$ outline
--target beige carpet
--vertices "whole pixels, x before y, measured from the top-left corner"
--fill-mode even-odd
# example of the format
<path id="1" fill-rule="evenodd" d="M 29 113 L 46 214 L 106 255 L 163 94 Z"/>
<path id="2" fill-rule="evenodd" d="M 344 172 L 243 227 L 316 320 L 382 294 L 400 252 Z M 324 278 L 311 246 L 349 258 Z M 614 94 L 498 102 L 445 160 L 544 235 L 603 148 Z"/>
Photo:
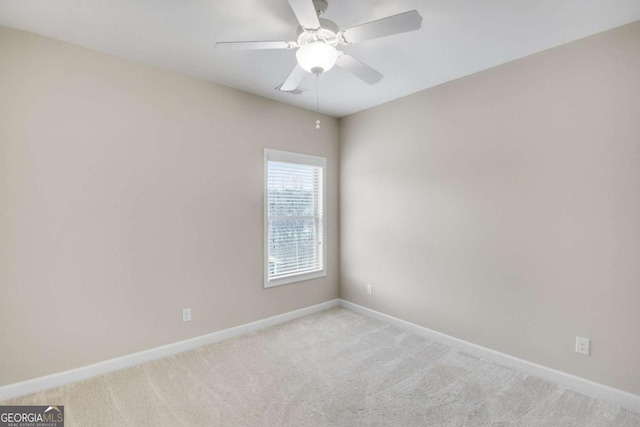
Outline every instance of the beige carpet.
<path id="1" fill-rule="evenodd" d="M 640 426 L 640 415 L 606 402 L 592 399 L 562 387 L 465 354 L 343 309 L 333 309 L 242 337 L 81 382 L 16 399 L 4 404 L 64 404 L 67 426 L 470 426 Z"/>

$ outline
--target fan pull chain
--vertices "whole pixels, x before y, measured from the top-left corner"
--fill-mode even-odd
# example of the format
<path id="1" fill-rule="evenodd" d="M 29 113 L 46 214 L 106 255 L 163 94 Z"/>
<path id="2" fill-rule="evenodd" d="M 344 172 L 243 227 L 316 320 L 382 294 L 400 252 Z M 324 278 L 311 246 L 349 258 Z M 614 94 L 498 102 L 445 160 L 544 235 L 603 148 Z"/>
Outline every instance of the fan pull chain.
<path id="1" fill-rule="evenodd" d="M 316 73 L 316 113 L 319 114 L 319 77 L 320 73 Z M 318 130 L 320 129 L 320 121 L 321 120 L 317 119 L 315 128 Z"/>

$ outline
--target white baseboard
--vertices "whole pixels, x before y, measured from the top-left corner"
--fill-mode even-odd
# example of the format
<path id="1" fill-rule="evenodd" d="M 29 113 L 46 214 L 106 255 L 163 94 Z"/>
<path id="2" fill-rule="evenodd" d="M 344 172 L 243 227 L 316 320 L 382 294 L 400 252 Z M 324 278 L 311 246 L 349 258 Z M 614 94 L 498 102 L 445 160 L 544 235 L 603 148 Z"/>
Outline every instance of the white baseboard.
<path id="1" fill-rule="evenodd" d="M 340 300 L 340 306 L 365 316 L 379 320 L 424 337 L 430 340 L 443 344 L 461 351 L 522 372 L 548 380 L 594 398 L 610 401 L 632 411 L 640 413 L 640 396 L 563 372 L 478 345 L 399 319 L 345 300 Z"/>
<path id="2" fill-rule="evenodd" d="M 28 394 L 79 381 L 125 368 L 187 351 L 242 335 L 302 317 L 311 314 L 323 311 L 340 305 L 340 300 L 336 299 L 322 303 L 267 318 L 197 337 L 112 359 L 70 370 L 0 387 L 0 402 Z"/>

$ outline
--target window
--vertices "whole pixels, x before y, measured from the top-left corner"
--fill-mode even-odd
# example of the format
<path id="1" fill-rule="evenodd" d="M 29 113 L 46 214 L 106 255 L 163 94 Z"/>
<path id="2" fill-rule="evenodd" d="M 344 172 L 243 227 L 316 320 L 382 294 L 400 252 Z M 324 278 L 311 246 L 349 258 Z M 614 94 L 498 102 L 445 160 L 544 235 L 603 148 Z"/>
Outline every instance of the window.
<path id="1" fill-rule="evenodd" d="M 270 287 L 326 276 L 325 229 L 325 178 L 326 158 L 265 149 L 265 272 L 264 287 Z"/>

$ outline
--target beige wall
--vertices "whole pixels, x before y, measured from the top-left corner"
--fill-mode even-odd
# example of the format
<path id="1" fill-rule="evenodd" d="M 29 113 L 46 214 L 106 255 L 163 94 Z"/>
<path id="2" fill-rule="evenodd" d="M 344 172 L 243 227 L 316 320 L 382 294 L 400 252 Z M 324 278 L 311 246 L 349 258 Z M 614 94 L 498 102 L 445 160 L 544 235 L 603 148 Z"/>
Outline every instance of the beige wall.
<path id="1" fill-rule="evenodd" d="M 80 366 L 196 336 L 336 298 L 338 294 L 337 223 L 338 132 L 336 119 L 323 118 L 323 128 L 315 131 L 315 114 L 265 99 L 19 31 L 0 28 L 0 386 Z M 327 278 L 264 290 L 262 285 L 263 147 L 327 156 L 328 162 L 328 272 Z M 181 323 L 181 308 L 193 308 L 193 321 Z"/>
<path id="2" fill-rule="evenodd" d="M 344 299 L 496 350 L 635 393 L 640 393 L 640 23 L 635 23 L 449 83 L 346 118 L 341 121 L 341 294 Z M 575 336 L 592 338 L 592 357 L 574 353 Z M 366 296 L 365 284 L 374 284 L 374 296 Z"/>

